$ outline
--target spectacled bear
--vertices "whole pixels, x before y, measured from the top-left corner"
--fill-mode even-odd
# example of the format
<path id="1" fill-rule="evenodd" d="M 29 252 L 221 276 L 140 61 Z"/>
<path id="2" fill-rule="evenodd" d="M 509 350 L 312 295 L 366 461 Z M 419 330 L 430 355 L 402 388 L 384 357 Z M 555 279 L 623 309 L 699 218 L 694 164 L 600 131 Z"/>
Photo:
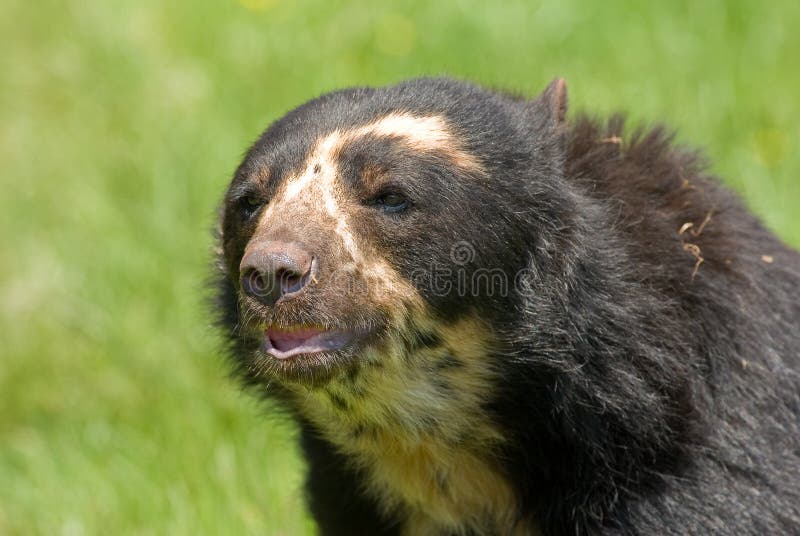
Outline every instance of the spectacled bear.
<path id="1" fill-rule="evenodd" d="M 241 379 L 276 400 L 298 421 L 308 466 L 308 504 L 323 534 L 510 534 L 567 535 L 800 534 L 800 256 L 764 227 L 729 189 L 708 173 L 698 152 L 676 144 L 664 128 L 626 129 L 622 117 L 566 119 L 567 97 L 564 80 L 555 80 L 534 100 L 447 79 L 417 79 L 382 88 L 362 87 L 331 92 L 298 107 L 270 126 L 248 151 L 225 195 L 219 226 L 217 311 L 230 341 L 230 352 Z"/>

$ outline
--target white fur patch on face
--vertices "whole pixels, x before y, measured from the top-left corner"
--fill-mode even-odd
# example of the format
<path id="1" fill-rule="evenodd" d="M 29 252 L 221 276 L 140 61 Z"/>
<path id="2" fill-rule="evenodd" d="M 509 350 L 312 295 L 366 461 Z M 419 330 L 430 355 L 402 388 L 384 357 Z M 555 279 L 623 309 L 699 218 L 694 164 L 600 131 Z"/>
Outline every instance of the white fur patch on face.
<path id="1" fill-rule="evenodd" d="M 351 131 L 354 138 L 370 135 L 381 137 L 395 137 L 401 139 L 412 148 L 421 152 L 438 151 L 459 167 L 474 170 L 480 170 L 481 166 L 477 159 L 463 149 L 457 139 L 453 136 L 442 117 L 438 116 L 427 116 L 419 117 L 404 113 L 392 113 L 372 123 Z"/>
<path id="2" fill-rule="evenodd" d="M 417 117 L 406 113 L 392 113 L 366 125 L 345 131 L 335 130 L 317 142 L 309 155 L 301 172 L 287 179 L 281 191 L 262 214 L 259 226 L 274 216 L 275 212 L 290 206 L 294 208 L 306 206 L 309 214 L 317 213 L 322 208 L 332 226 L 328 229 L 320 222 L 321 232 L 332 231 L 338 238 L 342 249 L 350 259 L 349 263 L 344 258 L 341 269 L 359 271 L 365 279 L 372 298 L 377 302 L 388 303 L 400 296 L 407 302 L 420 303 L 418 295 L 412 285 L 398 274 L 391 266 L 376 255 L 365 254 L 364 247 L 352 232 L 347 213 L 342 207 L 346 202 L 343 189 L 338 177 L 338 155 L 345 144 L 366 136 L 396 138 L 420 152 L 436 151 L 456 165 L 463 168 L 477 171 L 481 169 L 480 163 L 470 154 L 462 149 L 458 141 L 449 130 L 443 118 L 436 116 Z"/>
<path id="3" fill-rule="evenodd" d="M 317 212 L 316 207 L 322 206 L 333 224 L 333 231 L 341 239 L 341 244 L 356 265 L 363 263 L 363 255 L 349 227 L 346 215 L 340 208 L 341 189 L 338 185 L 336 155 L 341 148 L 346 137 L 340 131 L 334 131 L 317 143 L 309 156 L 301 173 L 287 179 L 283 189 L 262 214 L 260 224 L 272 217 L 275 211 L 290 205 L 307 205 L 311 213 Z"/>
<path id="4" fill-rule="evenodd" d="M 288 182 L 283 199 L 289 201 L 306 189 L 315 178 L 327 178 L 336 168 L 336 157 L 342 146 L 364 136 L 372 135 L 378 137 L 400 138 L 411 147 L 422 152 L 437 151 L 450 158 L 456 165 L 469 169 L 480 170 L 481 166 L 475 157 L 462 149 L 460 144 L 447 127 L 443 118 L 436 116 L 417 117 L 406 113 L 392 113 L 366 125 L 344 132 L 337 130 L 329 134 L 317 143 L 306 162 L 303 172 Z"/>

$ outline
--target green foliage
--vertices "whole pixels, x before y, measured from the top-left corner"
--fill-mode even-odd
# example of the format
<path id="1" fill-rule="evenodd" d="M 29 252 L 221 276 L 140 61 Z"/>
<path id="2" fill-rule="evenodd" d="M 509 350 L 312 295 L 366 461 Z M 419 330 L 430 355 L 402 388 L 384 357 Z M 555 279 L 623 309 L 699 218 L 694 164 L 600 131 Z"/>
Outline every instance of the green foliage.
<path id="1" fill-rule="evenodd" d="M 204 304 L 216 203 L 243 151 L 264 126 L 290 108 L 325 91 L 345 85 L 386 83 L 421 74 L 449 74 L 534 95 L 554 76 L 565 76 L 570 88 L 571 108 L 603 113 L 626 108 L 636 121 L 662 119 L 678 129 L 681 140 L 705 146 L 715 168 L 784 239 L 800 245 L 800 135 L 799 2 L 793 1 L 560 2 L 405 1 L 396 3 L 269 0 L 202 2 L 5 0 L 0 8 L 0 384 L 0 534 L 311 534 L 301 497 L 302 466 L 292 439 L 294 430 L 230 382 Z"/>

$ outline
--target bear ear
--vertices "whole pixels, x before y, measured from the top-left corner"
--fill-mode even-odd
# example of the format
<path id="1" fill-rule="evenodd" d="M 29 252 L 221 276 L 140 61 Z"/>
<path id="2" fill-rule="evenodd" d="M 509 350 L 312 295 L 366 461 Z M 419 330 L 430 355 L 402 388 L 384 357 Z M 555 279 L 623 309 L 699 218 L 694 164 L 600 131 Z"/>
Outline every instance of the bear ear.
<path id="1" fill-rule="evenodd" d="M 567 89 L 565 80 L 562 78 L 555 78 L 547 87 L 536 100 L 539 109 L 544 111 L 548 116 L 548 122 L 550 126 L 558 128 L 564 125 L 567 109 Z"/>

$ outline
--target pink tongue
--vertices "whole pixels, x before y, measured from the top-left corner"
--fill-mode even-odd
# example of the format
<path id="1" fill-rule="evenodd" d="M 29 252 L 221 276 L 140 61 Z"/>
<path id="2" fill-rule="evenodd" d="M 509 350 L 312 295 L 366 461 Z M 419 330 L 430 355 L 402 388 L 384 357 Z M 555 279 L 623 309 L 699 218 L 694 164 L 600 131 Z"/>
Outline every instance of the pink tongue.
<path id="1" fill-rule="evenodd" d="M 287 352 L 302 346 L 311 338 L 324 332 L 314 328 L 305 328 L 289 331 L 285 331 L 275 328 L 271 328 L 266 332 L 274 348 L 282 352 Z"/>

